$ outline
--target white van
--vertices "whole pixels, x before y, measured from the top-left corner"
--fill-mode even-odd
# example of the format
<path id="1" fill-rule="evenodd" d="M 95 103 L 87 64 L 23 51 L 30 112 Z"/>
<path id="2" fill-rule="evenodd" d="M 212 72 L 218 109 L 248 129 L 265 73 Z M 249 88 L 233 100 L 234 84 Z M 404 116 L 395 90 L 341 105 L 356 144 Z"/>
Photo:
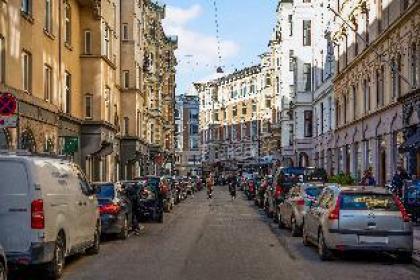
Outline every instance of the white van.
<path id="1" fill-rule="evenodd" d="M 62 273 L 66 256 L 86 251 L 93 254 L 99 252 L 100 222 L 97 201 L 93 190 L 84 177 L 83 173 L 77 165 L 63 160 L 26 155 L 6 154 L 0 154 L 0 243 L 4 248 L 9 264 L 20 265 L 44 265 L 49 278 L 56 279 L 60 277 Z"/>

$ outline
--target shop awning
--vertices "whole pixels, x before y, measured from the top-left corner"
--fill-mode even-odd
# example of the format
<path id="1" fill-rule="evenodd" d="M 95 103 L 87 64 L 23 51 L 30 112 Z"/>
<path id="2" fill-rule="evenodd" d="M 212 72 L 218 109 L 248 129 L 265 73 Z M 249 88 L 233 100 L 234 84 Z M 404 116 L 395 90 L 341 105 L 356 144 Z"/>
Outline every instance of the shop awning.
<path id="1" fill-rule="evenodd" d="M 105 141 L 101 143 L 101 146 L 96 152 L 92 153 L 92 156 L 95 157 L 104 157 L 112 154 L 114 150 L 113 148 L 113 144 Z"/>
<path id="2" fill-rule="evenodd" d="M 416 132 L 416 133 L 412 135 L 400 146 L 399 150 L 402 152 L 407 152 L 411 150 L 416 150 L 420 148 L 420 131 L 418 128 Z"/>

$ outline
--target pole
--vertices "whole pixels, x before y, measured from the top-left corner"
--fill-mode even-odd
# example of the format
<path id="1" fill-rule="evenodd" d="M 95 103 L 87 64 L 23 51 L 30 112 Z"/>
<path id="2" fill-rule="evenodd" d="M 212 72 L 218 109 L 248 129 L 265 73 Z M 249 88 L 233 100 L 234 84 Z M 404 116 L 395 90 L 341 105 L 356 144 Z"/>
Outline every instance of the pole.
<path id="1" fill-rule="evenodd" d="M 389 60 L 383 60 L 381 55 L 376 49 L 372 48 L 372 50 L 380 60 L 388 64 L 394 73 L 396 74 L 406 83 L 413 89 L 415 88 L 413 84 L 404 76 L 401 73 Z M 349 23 L 337 12 L 328 5 L 327 8 L 343 21 L 351 30 L 355 32 L 355 33 L 365 44 L 367 47 L 369 44 L 364 37 L 362 37 L 353 26 Z"/>

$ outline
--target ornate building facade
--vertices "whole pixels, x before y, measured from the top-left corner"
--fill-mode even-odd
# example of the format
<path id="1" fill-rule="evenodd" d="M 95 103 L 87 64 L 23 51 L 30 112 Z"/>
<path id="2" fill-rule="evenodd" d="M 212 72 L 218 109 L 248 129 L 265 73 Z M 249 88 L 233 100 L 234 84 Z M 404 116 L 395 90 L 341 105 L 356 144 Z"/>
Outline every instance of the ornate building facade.
<path id="1" fill-rule="evenodd" d="M 202 148 L 202 161 L 209 164 L 223 163 L 225 166 L 234 165 L 239 162 L 245 163 L 258 161 L 264 156 L 268 156 L 271 151 L 267 137 L 271 134 L 273 119 L 273 84 L 271 71 L 263 68 L 271 69 L 271 56 L 267 53 L 261 56 L 263 64 L 236 71 L 234 73 L 225 75 L 209 82 L 197 83 L 195 85 L 200 97 L 200 132 Z"/>
<path id="2" fill-rule="evenodd" d="M 418 174 L 419 156 L 418 140 L 419 110 L 406 103 L 418 104 L 419 93 L 420 5 L 419 1 L 371 0 L 335 2 L 335 9 L 343 19 L 350 22 L 351 28 L 344 23 L 336 25 L 333 36 L 336 46 L 337 74 L 334 80 L 334 94 L 337 124 L 334 155 L 336 164 L 336 170 L 350 173 L 359 178 L 362 170 L 372 167 L 379 184 L 383 185 L 390 179 L 399 165 L 407 168 L 411 174 Z"/>
<path id="3" fill-rule="evenodd" d="M 165 7 L 148 0 L 72 0 L 56 1 L 10 0 L 0 2 L 0 91 L 12 93 L 18 99 L 18 128 L 0 129 L 0 149 L 24 149 L 38 153 L 42 152 L 65 155 L 81 165 L 85 170 L 89 179 L 93 181 L 109 181 L 141 175 L 150 172 L 145 168 L 157 162 L 149 153 L 151 145 L 166 155 L 173 155 L 173 140 L 170 135 L 173 130 L 173 111 L 176 61 L 174 55 L 178 39 L 164 35 L 161 22 L 164 16 Z M 152 104 L 162 104 L 155 129 L 150 130 L 149 119 L 153 123 L 150 111 Z M 146 59 L 149 53 L 154 53 L 153 63 Z M 166 157 L 158 164 L 164 166 Z M 155 70 L 150 75 L 149 66 Z M 160 136 L 152 137 L 156 133 Z"/>

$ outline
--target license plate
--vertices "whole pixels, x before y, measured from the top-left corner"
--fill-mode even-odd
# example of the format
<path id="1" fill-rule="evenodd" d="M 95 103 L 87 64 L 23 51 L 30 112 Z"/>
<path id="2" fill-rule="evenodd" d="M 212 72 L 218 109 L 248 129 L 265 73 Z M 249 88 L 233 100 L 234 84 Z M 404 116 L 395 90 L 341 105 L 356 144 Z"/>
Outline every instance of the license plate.
<path id="1" fill-rule="evenodd" d="M 359 243 L 362 244 L 388 244 L 388 237 L 384 237 L 370 236 L 359 236 Z"/>

